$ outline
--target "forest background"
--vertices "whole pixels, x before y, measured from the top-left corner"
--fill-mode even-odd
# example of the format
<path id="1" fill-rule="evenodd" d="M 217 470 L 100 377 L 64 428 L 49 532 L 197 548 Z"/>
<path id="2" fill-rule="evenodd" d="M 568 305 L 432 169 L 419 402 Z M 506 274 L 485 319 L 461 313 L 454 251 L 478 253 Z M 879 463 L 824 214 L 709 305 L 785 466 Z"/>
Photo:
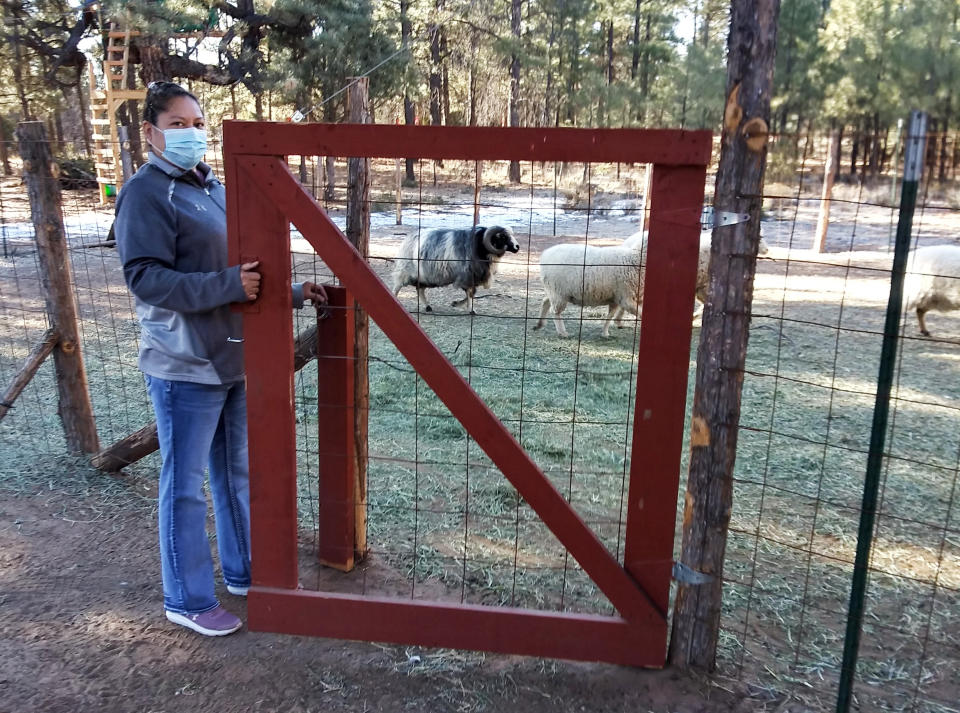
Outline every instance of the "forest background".
<path id="1" fill-rule="evenodd" d="M 60 156 L 90 157 L 89 75 L 100 80 L 106 30 L 114 19 L 140 30 L 130 52 L 138 77 L 128 77 L 132 87 L 160 79 L 180 80 L 201 95 L 214 132 L 226 118 L 325 121 L 343 121 L 348 78 L 369 73 L 373 121 L 456 125 L 720 128 L 729 4 L 723 0 L 280 0 L 139 0 L 76 5 L 64 0 L 1 0 L 0 55 L 0 158 L 7 176 L 15 122 L 28 118 L 45 120 Z M 955 0 L 782 0 L 772 117 L 774 167 L 796 161 L 800 136 L 840 129 L 846 153 L 840 172 L 874 178 L 886 170 L 894 152 L 897 124 L 913 108 L 929 112 L 931 131 L 946 134 L 957 127 L 960 105 L 960 4 Z M 138 126 L 142 105 L 132 100 L 120 110 L 119 123 Z M 135 130 L 131 138 L 135 164 L 142 160 L 142 147 Z M 943 155 L 941 171 L 957 163 L 957 157 Z"/>

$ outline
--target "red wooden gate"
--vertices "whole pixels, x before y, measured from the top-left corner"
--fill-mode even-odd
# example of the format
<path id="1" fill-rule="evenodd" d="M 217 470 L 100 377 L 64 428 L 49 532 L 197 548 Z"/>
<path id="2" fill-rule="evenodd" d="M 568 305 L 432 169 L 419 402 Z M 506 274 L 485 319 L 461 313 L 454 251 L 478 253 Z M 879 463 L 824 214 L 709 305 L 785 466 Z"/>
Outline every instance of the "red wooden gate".
<path id="1" fill-rule="evenodd" d="M 249 627 L 255 630 L 481 650 L 660 667 L 665 662 L 668 602 L 691 333 L 691 320 L 705 174 L 711 147 L 710 132 L 653 130 L 507 129 L 496 128 L 224 122 L 228 226 L 232 264 L 259 259 L 264 277 L 259 300 L 245 309 L 244 328 L 247 372 L 251 482 L 253 584 L 248 597 Z M 640 338 L 632 455 L 623 563 L 618 562 L 435 345 L 291 173 L 281 157 L 288 155 L 442 159 L 654 163 L 649 240 Z M 295 424 L 288 220 L 296 226 L 354 298 L 368 313 L 616 608 L 617 617 L 306 591 L 298 588 Z"/>

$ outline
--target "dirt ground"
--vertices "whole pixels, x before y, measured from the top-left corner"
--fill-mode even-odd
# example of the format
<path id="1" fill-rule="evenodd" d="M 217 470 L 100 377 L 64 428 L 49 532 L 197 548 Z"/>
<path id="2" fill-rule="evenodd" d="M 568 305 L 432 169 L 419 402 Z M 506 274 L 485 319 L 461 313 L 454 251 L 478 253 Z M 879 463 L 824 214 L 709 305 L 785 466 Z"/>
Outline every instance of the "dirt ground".
<path id="1" fill-rule="evenodd" d="M 77 493 L 58 488 L 27 495 L 0 491 L 0 668 L 0 711 L 103 711 L 402 711 L 649 711 L 657 713 L 741 712 L 764 710 L 772 703 L 753 699 L 739 684 L 699 678 L 673 670 L 647 671 L 609 665 L 565 662 L 498 655 L 410 648 L 242 631 L 220 639 L 206 638 L 167 622 L 163 617 L 152 484 L 126 480 L 120 496 L 105 501 L 95 488 Z M 245 600 L 230 595 L 220 586 L 221 601 L 230 610 L 245 618 Z"/>

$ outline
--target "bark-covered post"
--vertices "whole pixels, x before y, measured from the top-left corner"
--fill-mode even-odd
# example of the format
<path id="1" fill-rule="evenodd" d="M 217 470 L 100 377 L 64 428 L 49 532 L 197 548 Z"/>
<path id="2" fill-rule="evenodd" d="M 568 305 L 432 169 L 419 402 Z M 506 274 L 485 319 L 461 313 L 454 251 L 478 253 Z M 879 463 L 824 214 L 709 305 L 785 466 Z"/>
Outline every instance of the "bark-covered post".
<path id="1" fill-rule="evenodd" d="M 50 322 L 60 336 L 53 353 L 59 397 L 58 411 L 65 433 L 68 447 L 72 453 L 95 453 L 100 449 L 81 351 L 70 263 L 62 217 L 60 185 L 56 177 L 58 168 L 53 160 L 42 121 L 20 122 L 17 132 L 37 244 L 42 286 Z"/>
<path id="2" fill-rule="evenodd" d="M 368 353 L 369 319 L 365 311 L 357 304 L 355 312 L 355 370 L 354 374 L 355 440 L 356 456 L 355 505 L 356 509 L 355 528 L 355 548 L 359 557 L 363 557 L 367 551 L 366 538 L 367 449 L 369 397 L 368 392 Z M 365 259 L 369 250 L 370 204 L 369 158 L 349 158 L 348 163 L 348 191 L 346 236 Z M 347 95 L 348 118 L 351 123 L 370 123 L 369 100 L 369 78 L 353 78 Z"/>
<path id="3" fill-rule="evenodd" d="M 713 229 L 708 299 L 704 309 L 699 347 L 691 431 L 691 454 L 684 516 L 681 565 L 712 578 L 705 584 L 680 583 L 676 596 L 669 658 L 672 665 L 714 669 L 721 609 L 723 566 L 732 501 L 734 465 L 760 224 L 777 27 L 780 0 L 732 0 L 728 52 L 728 68 L 721 150 L 714 199 L 715 213 L 749 214 L 749 220 Z"/>
<path id="4" fill-rule="evenodd" d="M 522 0 L 511 0 L 511 33 L 515 46 L 512 52 L 509 70 L 510 82 L 510 99 L 508 115 L 510 127 L 519 127 L 520 77 L 521 61 L 519 55 L 519 49 L 522 25 Z M 521 167 L 519 161 L 514 160 L 509 162 L 508 177 L 511 183 L 518 184 L 521 180 Z"/>
<path id="5" fill-rule="evenodd" d="M 7 141 L 2 120 L 0 118 L 0 164 L 2 164 L 3 176 L 11 176 L 13 172 L 11 166 L 9 159 L 9 155 Z"/>
<path id="6" fill-rule="evenodd" d="M 133 163 L 130 148 L 130 132 L 127 126 L 122 125 L 117 127 L 120 153 L 122 176 L 122 183 L 127 181 L 133 176 Z"/>
<path id="7" fill-rule="evenodd" d="M 483 161 L 476 161 L 475 166 L 474 204 L 473 215 L 473 226 L 479 225 L 480 219 L 480 204 L 479 200 L 480 196 L 480 190 L 483 165 Z"/>
<path id="8" fill-rule="evenodd" d="M 824 252 L 826 244 L 830 214 L 831 198 L 839 161 L 840 135 L 838 130 L 834 129 L 831 133 L 829 151 L 824 170 L 824 181 L 813 249 L 820 253 Z"/>
<path id="9" fill-rule="evenodd" d="M 403 182 L 403 161 L 398 157 L 395 161 L 395 205 L 396 225 L 402 225 L 402 204 L 403 196 L 402 192 Z"/>

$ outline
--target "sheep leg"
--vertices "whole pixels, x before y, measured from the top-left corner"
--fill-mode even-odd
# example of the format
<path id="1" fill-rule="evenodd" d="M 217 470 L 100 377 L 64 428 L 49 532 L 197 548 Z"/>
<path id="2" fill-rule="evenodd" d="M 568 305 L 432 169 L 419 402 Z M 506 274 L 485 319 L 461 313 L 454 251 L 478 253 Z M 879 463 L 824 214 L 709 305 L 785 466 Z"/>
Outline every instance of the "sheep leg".
<path id="1" fill-rule="evenodd" d="M 928 310 L 922 309 L 917 306 L 916 311 L 920 328 L 920 331 L 923 336 L 930 337 L 930 333 L 927 329 L 925 323 L 925 315 Z"/>
<path id="2" fill-rule="evenodd" d="M 426 294 L 425 288 L 418 286 L 417 289 L 419 301 L 425 306 L 423 311 L 431 312 L 432 308 L 428 301 Z"/>
<path id="3" fill-rule="evenodd" d="M 613 304 L 608 307 L 608 314 L 604 322 L 602 333 L 602 337 L 609 337 L 609 330 L 613 315 L 619 311 L 621 317 L 625 312 L 629 312 L 636 317 L 639 311 L 639 303 L 631 301 L 627 303 L 614 306 Z"/>
<path id="4" fill-rule="evenodd" d="M 542 301 L 541 305 L 541 309 L 540 313 L 539 318 L 533 328 L 533 330 L 539 330 L 543 325 L 545 321 L 546 316 L 549 310 L 550 302 L 549 297 L 545 297 Z"/>
<path id="5" fill-rule="evenodd" d="M 465 303 L 468 303 L 469 313 L 475 315 L 473 304 L 476 288 L 464 289 L 465 293 L 465 297 L 459 300 L 455 300 L 452 304 L 452 306 L 459 306 Z"/>
<path id="6" fill-rule="evenodd" d="M 553 305 L 555 329 L 560 337 L 564 338 L 569 337 L 560 315 L 564 310 L 566 306 L 566 300 L 565 300 Z"/>
<path id="7" fill-rule="evenodd" d="M 613 319 L 617 328 L 624 328 L 623 319 L 625 312 L 622 307 L 618 306 L 610 307 L 613 312 Z M 610 316 L 608 313 L 608 320 Z"/>

